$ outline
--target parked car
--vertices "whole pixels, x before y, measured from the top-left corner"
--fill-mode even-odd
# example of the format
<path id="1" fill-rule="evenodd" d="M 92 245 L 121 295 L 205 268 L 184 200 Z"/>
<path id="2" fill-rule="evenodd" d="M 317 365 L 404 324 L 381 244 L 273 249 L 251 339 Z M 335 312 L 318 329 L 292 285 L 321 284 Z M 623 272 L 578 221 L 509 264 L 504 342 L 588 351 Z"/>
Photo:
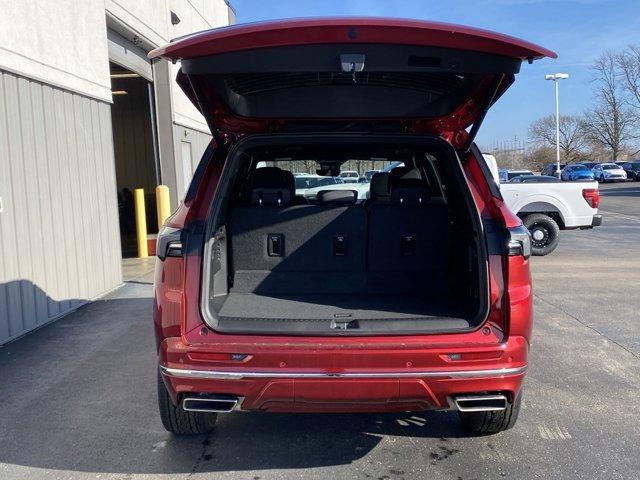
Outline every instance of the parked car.
<path id="1" fill-rule="evenodd" d="M 532 171 L 526 170 L 517 170 L 499 169 L 500 181 L 503 182 L 510 182 L 513 178 L 524 175 L 534 175 Z"/>
<path id="2" fill-rule="evenodd" d="M 593 172 L 584 165 L 582 164 L 571 164 L 564 167 L 561 172 L 561 181 L 594 181 L 595 177 Z"/>
<path id="3" fill-rule="evenodd" d="M 542 256 L 553 252 L 559 243 L 560 230 L 577 229 L 588 229 L 602 225 L 602 215 L 598 214 L 599 198 L 598 184 L 594 182 L 584 183 L 572 183 L 562 182 L 555 177 L 543 176 L 533 176 L 537 179 L 543 179 L 543 182 L 514 182 L 500 183 L 499 176 L 493 173 L 495 180 L 499 183 L 502 196 L 506 205 L 521 219 L 532 235 L 532 254 Z M 483 155 L 489 171 L 497 173 L 497 163 L 494 157 L 490 155 Z"/>
<path id="4" fill-rule="evenodd" d="M 592 171 L 594 175 L 596 180 L 602 183 L 609 182 L 623 182 L 627 180 L 627 175 L 624 169 L 620 166 L 615 163 L 605 163 L 601 164 L 597 164 Z"/>
<path id="5" fill-rule="evenodd" d="M 623 163 L 627 163 L 624 161 L 616 161 L 611 163 L 614 163 L 619 166 L 623 166 L 625 164 Z"/>
<path id="6" fill-rule="evenodd" d="M 295 181 L 295 195 L 304 196 L 307 190 L 319 187 L 335 186 L 335 185 L 344 183 L 342 178 L 329 176 L 309 175 L 303 175 L 295 176 L 294 173 Z"/>
<path id="7" fill-rule="evenodd" d="M 558 177 L 558 172 L 557 163 L 551 163 L 546 165 L 545 166 L 541 173 L 541 175 Z M 561 163 L 560 166 L 560 171 L 565 168 L 566 164 Z"/>
<path id="8" fill-rule="evenodd" d="M 638 181 L 640 180 L 640 161 L 633 161 L 631 162 L 626 162 L 623 166 L 624 171 L 626 172 L 628 179 Z"/>
<path id="9" fill-rule="evenodd" d="M 340 176 L 346 184 L 347 183 L 358 183 L 359 177 L 359 175 L 357 171 L 347 170 L 345 171 L 340 172 Z"/>
<path id="10" fill-rule="evenodd" d="M 557 177 L 541 175 L 536 175 L 533 174 L 529 175 L 523 175 L 517 176 L 511 179 L 508 183 L 558 183 L 561 181 Z"/>
<path id="11" fill-rule="evenodd" d="M 356 192 L 356 200 L 364 201 L 369 198 L 370 186 L 368 183 L 341 183 L 343 184 L 334 185 L 329 188 L 325 186 L 321 186 L 307 189 L 303 195 L 309 204 L 316 204 L 319 202 L 318 195 L 319 194 L 328 190 L 333 191 L 349 191 Z"/>
<path id="12" fill-rule="evenodd" d="M 360 177 L 359 182 L 362 183 L 369 183 L 374 174 L 378 172 L 380 170 L 368 170 L 364 172 L 364 174 Z"/>
<path id="13" fill-rule="evenodd" d="M 176 81 L 209 122 L 214 145 L 202 159 L 183 202 L 162 228 L 157 243 L 154 314 L 158 359 L 158 402 L 163 426 L 175 434 L 201 434 L 213 431 L 217 413 L 235 410 L 289 412 L 416 412 L 433 409 L 458 411 L 462 427 L 479 434 L 493 433 L 513 427 L 518 416 L 531 341 L 532 305 L 529 232 L 506 205 L 473 140 L 487 109 L 506 91 L 523 62 L 557 55 L 531 43 L 473 28 L 411 20 L 343 17 L 335 19 L 300 19 L 231 26 L 193 34 L 151 52 L 150 57 L 182 62 Z M 316 170 L 335 176 L 349 158 L 386 159 L 404 164 L 373 176 L 367 201 L 359 201 L 351 190 L 328 189 L 318 194 L 316 206 L 297 201 L 292 172 L 276 166 L 255 168 L 256 160 L 277 162 L 280 157 L 315 161 Z"/>
<path id="14" fill-rule="evenodd" d="M 594 169 L 592 168 L 599 164 L 597 163 L 599 162 L 581 162 L 579 163 L 585 166 L 589 169 Z"/>

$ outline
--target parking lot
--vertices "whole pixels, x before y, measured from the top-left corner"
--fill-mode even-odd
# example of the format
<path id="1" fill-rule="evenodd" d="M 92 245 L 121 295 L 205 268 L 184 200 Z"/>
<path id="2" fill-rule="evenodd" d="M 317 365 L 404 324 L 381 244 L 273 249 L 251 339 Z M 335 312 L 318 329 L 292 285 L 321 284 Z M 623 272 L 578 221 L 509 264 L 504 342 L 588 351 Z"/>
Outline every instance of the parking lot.
<path id="1" fill-rule="evenodd" d="M 535 294 L 535 332 L 523 411 L 515 429 L 493 436 L 469 437 L 460 430 L 455 413 L 431 412 L 422 414 L 298 415 L 233 413 L 220 418 L 217 431 L 208 437 L 175 438 L 164 431 L 158 418 L 155 395 L 155 357 L 151 315 L 152 275 L 140 276 L 112 294 L 39 331 L 0 349 L 0 478 L 8 480 L 42 478 L 237 478 L 254 480 L 295 478 L 446 479 L 519 478 L 639 478 L 640 464 L 637 448 L 640 438 L 640 294 L 640 182 L 601 186 L 603 226 L 594 230 L 562 232 L 560 246 L 552 255 L 532 259 Z"/>

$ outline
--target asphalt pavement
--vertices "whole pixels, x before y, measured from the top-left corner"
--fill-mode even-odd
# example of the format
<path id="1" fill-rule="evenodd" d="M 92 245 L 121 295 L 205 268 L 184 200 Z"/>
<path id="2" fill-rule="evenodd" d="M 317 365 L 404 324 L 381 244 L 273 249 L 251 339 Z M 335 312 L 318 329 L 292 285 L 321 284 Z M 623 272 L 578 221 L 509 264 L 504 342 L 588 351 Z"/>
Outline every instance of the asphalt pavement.
<path id="1" fill-rule="evenodd" d="M 119 479 L 200 478 L 261 480 L 272 479 L 435 479 L 542 478 L 635 479 L 640 477 L 640 294 L 640 182 L 601 186 L 603 225 L 595 230 L 563 231 L 559 247 L 552 255 L 532 259 L 535 295 L 535 332 L 523 410 L 515 429 L 492 436 L 472 437 L 460 430 L 455 413 L 329 415 L 232 413 L 221 417 L 216 433 L 205 437 L 175 438 L 163 430 L 157 412 L 155 393 L 155 352 L 150 314 L 152 289 L 150 274 L 130 280 L 123 288 L 38 331 L 0 349 L 0 479 Z"/>

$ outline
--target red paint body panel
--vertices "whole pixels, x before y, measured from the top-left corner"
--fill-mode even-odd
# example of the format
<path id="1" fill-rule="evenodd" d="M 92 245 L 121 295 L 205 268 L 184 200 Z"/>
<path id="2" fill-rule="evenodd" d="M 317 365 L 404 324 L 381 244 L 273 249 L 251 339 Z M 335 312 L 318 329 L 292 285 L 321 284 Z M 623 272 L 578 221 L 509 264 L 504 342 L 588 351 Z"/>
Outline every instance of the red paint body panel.
<path id="1" fill-rule="evenodd" d="M 431 370 L 455 370 L 512 368 L 527 365 L 529 344 L 525 338 L 514 336 L 503 342 L 498 331 L 494 330 L 489 336 L 476 332 L 460 335 L 416 336 L 390 339 L 381 337 L 361 338 L 295 338 L 232 336 L 206 335 L 212 342 L 195 344 L 187 343 L 195 334 L 180 338 L 168 338 L 161 344 L 159 364 L 171 368 L 201 370 L 268 372 L 276 371 L 280 374 L 312 372 L 340 373 L 375 372 L 400 372 L 407 374 Z M 174 400 L 183 393 L 202 392 L 231 394 L 244 397 L 242 409 L 249 410 L 296 411 L 400 411 L 447 407 L 450 395 L 483 391 L 499 391 L 514 395 L 519 391 L 524 374 L 467 379 L 449 378 L 425 378 L 416 373 L 416 378 L 378 379 L 325 379 L 271 378 L 228 380 L 190 379 L 165 376 L 165 382 Z M 193 360 L 192 353 L 212 352 L 249 353 L 252 359 L 247 362 Z M 452 353 L 491 354 L 485 360 L 451 361 L 447 356 Z"/>
<path id="2" fill-rule="evenodd" d="M 185 393 L 208 393 L 237 395 L 244 398 L 242 409 L 250 410 L 325 412 L 402 411 L 447 407 L 451 395 L 480 392 L 505 392 L 510 400 L 516 397 L 525 373 L 494 377 L 466 378 L 421 376 L 419 372 L 488 370 L 523 367 L 527 365 L 532 325 L 532 294 L 528 260 L 518 256 L 489 254 L 490 313 L 486 324 L 475 331 L 434 335 L 293 337 L 220 334 L 204 326 L 200 310 L 202 259 L 199 254 L 189 253 L 181 258 L 170 258 L 157 262 L 155 277 L 155 326 L 160 365 L 173 369 L 242 372 L 277 372 L 285 378 L 204 379 L 163 376 L 174 403 Z M 487 31 L 438 23 L 402 20 L 341 18 L 285 21 L 227 27 L 197 34 L 153 51 L 149 56 L 176 59 L 210 55 L 229 51 L 283 45 L 356 42 L 368 43 L 400 43 L 458 48 L 521 58 L 555 57 L 554 53 L 524 41 Z M 510 212 L 499 197 L 494 196 L 476 158 L 469 152 L 464 162 L 464 172 L 481 218 L 494 221 L 506 229 L 521 225 L 520 219 Z M 194 199 L 184 202 L 167 222 L 168 227 L 189 229 L 195 222 L 205 221 L 224 163 L 222 158 L 208 162 Z M 455 129 L 477 114 L 474 105 L 463 105 L 464 111 L 456 112 L 458 123 L 422 124 L 426 130 L 433 127 L 454 146 L 463 145 L 468 133 Z M 359 373 L 403 373 L 396 378 L 287 378 L 287 374 L 300 374 L 305 372 L 330 374 Z M 237 127 L 245 133 L 252 130 L 252 124 L 238 119 Z M 241 360 L 232 360 L 231 354 L 247 355 Z M 451 360 L 449 354 L 461 354 L 460 360 Z"/>
<path id="3" fill-rule="evenodd" d="M 305 337 L 237 335 L 219 334 L 205 327 L 199 309 L 201 273 L 201 257 L 169 258 L 156 264 L 156 330 L 161 365 L 172 368 L 202 370 L 323 372 L 336 373 L 354 371 L 377 372 L 418 371 L 447 368 L 454 370 L 510 368 L 526 365 L 532 326 L 532 295 L 528 261 L 521 258 L 490 255 L 490 296 L 489 333 L 481 329 L 466 333 L 427 335 L 356 337 Z M 209 380 L 163 377 L 174 402 L 183 393 L 200 392 L 238 395 L 245 398 L 242 408 L 248 410 L 323 412 L 416 411 L 432 408 L 448 408 L 448 398 L 454 394 L 488 391 L 507 392 L 512 398 L 520 389 L 524 374 L 512 376 L 468 379 L 444 378 L 407 378 L 361 381 L 327 379 L 306 381 L 300 395 L 296 395 L 299 379 L 280 379 Z M 497 198 L 491 196 L 485 179 L 471 157 L 466 173 L 480 212 L 484 216 L 498 213 L 506 224 L 518 222 Z M 182 206 L 168 223 L 180 228 L 180 221 L 189 218 L 196 220 L 205 218 L 207 201 Z M 221 168 L 206 169 L 200 194 L 210 200 L 216 188 Z M 229 354 L 248 354 L 243 362 L 230 361 Z M 463 360 L 452 362 L 449 353 L 463 353 Z M 464 360 L 464 354 L 473 354 L 469 360 Z M 204 326 L 206 335 L 200 333 Z"/>
<path id="4" fill-rule="evenodd" d="M 149 58 L 163 57 L 175 61 L 256 49 L 256 55 L 265 48 L 329 44 L 381 44 L 454 49 L 531 61 L 544 57 L 557 58 L 554 52 L 524 40 L 490 31 L 452 24 L 404 19 L 342 17 L 283 20 L 244 24 L 207 30 L 178 40 L 150 52 Z M 231 111 L 224 101 L 220 99 L 215 87 L 196 75 L 188 78 L 180 71 L 177 81 L 193 104 L 209 119 L 210 127 L 222 132 L 244 134 L 296 128 L 302 123 L 326 123 L 327 119 L 307 118 L 259 118 L 243 117 Z M 406 131 L 447 135 L 452 145 L 460 145 L 464 132 L 483 112 L 482 101 L 489 93 L 494 76 L 487 73 L 485 78 L 456 109 L 440 117 L 426 118 L 370 118 L 366 120 L 378 124 L 399 124 Z M 512 84 L 512 76 L 504 76 L 496 89 L 495 100 Z M 345 123 L 365 120 L 356 118 L 341 118 L 328 120 Z"/>
<path id="5" fill-rule="evenodd" d="M 193 58 L 241 50 L 294 45 L 338 43 L 362 43 L 418 45 L 462 49 L 523 59 L 557 58 L 556 53 L 537 45 L 517 38 L 486 30 L 446 23 L 404 19 L 396 19 L 369 17 L 339 17 L 335 18 L 316 18 L 270 21 L 236 25 L 209 30 L 191 35 L 149 52 L 149 58 L 163 57 L 175 60 L 186 58 Z"/>

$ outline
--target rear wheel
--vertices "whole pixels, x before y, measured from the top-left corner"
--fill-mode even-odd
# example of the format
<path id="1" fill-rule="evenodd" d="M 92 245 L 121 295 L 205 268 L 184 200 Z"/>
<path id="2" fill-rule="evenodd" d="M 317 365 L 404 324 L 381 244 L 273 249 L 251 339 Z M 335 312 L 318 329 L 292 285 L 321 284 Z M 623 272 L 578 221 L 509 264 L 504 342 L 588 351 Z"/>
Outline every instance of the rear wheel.
<path id="1" fill-rule="evenodd" d="M 531 214 L 523 218 L 523 224 L 531 233 L 532 254 L 538 256 L 544 256 L 554 251 L 558 244 L 559 240 L 559 226 L 552 218 L 544 214 Z"/>
<path id="2" fill-rule="evenodd" d="M 205 434 L 210 432 L 214 429 L 218 415 L 214 413 L 209 413 L 185 411 L 180 404 L 174 405 L 163 381 L 160 372 L 158 372 L 157 391 L 158 389 L 158 403 L 161 420 L 166 430 L 177 435 L 190 435 Z"/>
<path id="3" fill-rule="evenodd" d="M 460 423 L 465 430 L 477 434 L 494 434 L 512 428 L 516 423 L 519 414 L 523 393 L 522 389 L 515 399 L 513 403 L 507 405 L 506 409 L 499 411 L 477 412 L 459 412 Z"/>

